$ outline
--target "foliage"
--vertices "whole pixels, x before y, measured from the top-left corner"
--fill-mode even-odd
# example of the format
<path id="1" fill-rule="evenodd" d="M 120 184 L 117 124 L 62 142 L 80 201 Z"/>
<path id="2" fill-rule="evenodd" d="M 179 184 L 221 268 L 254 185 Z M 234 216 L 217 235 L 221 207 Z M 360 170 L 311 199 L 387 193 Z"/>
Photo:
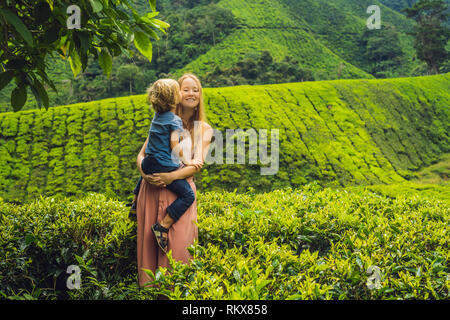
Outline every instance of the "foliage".
<path id="1" fill-rule="evenodd" d="M 28 205 L 17 206 L 0 202 L 1 256 L 7 258 L 0 261 L 1 296 L 11 299 L 153 299 L 162 294 L 173 299 L 446 299 L 450 296 L 449 269 L 449 249 L 446 235 L 450 216 L 449 200 L 440 200 L 417 193 L 406 195 L 399 191 L 395 197 L 380 195 L 366 189 L 351 190 L 324 188 L 315 183 L 296 189 L 276 190 L 265 194 L 222 192 L 198 193 L 198 217 L 199 239 L 189 250 L 193 258 L 189 265 L 184 265 L 171 259 L 171 267 L 148 272 L 154 280 L 151 286 L 139 290 L 136 283 L 135 223 L 127 220 L 123 204 L 102 195 L 91 194 L 80 200 L 41 198 Z M 67 290 L 65 283 L 69 275 L 65 273 L 67 266 L 73 264 L 81 267 L 81 290 Z M 368 287 L 371 265 L 380 268 L 378 288 L 372 289 Z M 62 285 L 54 287 L 53 280 Z"/>
<path id="2" fill-rule="evenodd" d="M 310 70 L 315 80 L 358 78 L 372 78 L 371 72 L 380 77 L 394 77 L 427 74 L 419 59 L 414 60 L 413 38 L 406 33 L 413 30 L 413 21 L 398 13 L 380 4 L 383 14 L 383 24 L 395 26 L 399 36 L 397 44 L 405 55 L 401 62 L 396 60 L 379 63 L 375 70 L 373 63 L 364 58 L 368 49 L 359 42 L 367 28 L 365 24 L 367 6 L 375 3 L 368 0 L 335 0 L 331 1 L 319 0 L 245 1 L 239 0 L 205 1 L 176 1 L 162 0 L 157 3 L 161 18 L 172 26 L 159 40 L 152 41 L 153 58 L 150 63 L 132 44 L 129 49 L 135 53 L 129 57 L 122 55 L 113 57 L 111 71 L 109 78 L 103 74 L 100 65 L 93 59 L 75 79 L 70 71 L 70 65 L 57 57 L 49 57 L 45 60 L 58 93 L 49 90 L 49 105 L 61 105 L 143 93 L 148 85 L 160 77 L 179 77 L 185 72 L 195 72 L 202 80 L 204 85 L 209 87 L 230 83 L 240 85 L 249 83 L 247 77 L 222 75 L 219 79 L 209 79 L 219 70 L 233 70 L 248 57 L 257 56 L 263 51 L 269 51 L 275 63 L 282 63 L 287 59 L 298 62 L 297 70 Z M 0 92 L 0 112 L 11 111 L 10 94 L 16 87 L 11 83 Z M 148 9 L 148 0 L 138 0 L 133 2 L 138 14 L 145 15 Z M 38 108 L 38 103 L 31 94 L 22 110 Z M 132 79 L 125 70 L 136 70 L 140 70 Z M 292 78 L 291 73 L 285 73 L 283 78 Z M 374 30 L 375 38 L 385 38 L 375 36 L 379 30 Z M 278 75 L 272 77 L 276 83 Z"/>
<path id="3" fill-rule="evenodd" d="M 445 24 L 449 18 L 448 6 L 444 0 L 420 0 L 411 8 L 407 8 L 404 10 L 410 18 L 413 18 L 417 22 L 413 34 L 415 38 L 414 47 L 416 50 L 418 58 L 427 63 L 429 74 L 437 74 L 450 57 L 450 54 L 446 47 L 450 37 L 450 28 Z"/>
<path id="4" fill-rule="evenodd" d="M 0 6 L 0 22 L 2 26 L 2 31 L 0 35 L 0 50 L 1 55 L 0 66 L 0 90 L 4 88 L 11 80 L 15 80 L 15 87 L 11 93 L 11 104 L 15 111 L 20 110 L 24 105 L 27 99 L 27 88 L 31 89 L 39 105 L 49 106 L 48 94 L 44 84 L 49 86 L 56 91 L 55 83 L 49 76 L 47 69 L 47 56 L 54 57 L 58 54 L 69 61 L 72 70 L 75 77 L 87 67 L 90 56 L 96 57 L 104 73 L 109 76 L 112 69 L 112 57 L 124 53 L 129 55 L 133 52 L 129 48 L 133 41 L 137 48 L 147 59 L 151 60 L 152 49 L 150 38 L 158 40 L 157 30 L 164 32 L 169 25 L 156 18 L 156 0 L 149 1 L 153 12 L 140 16 L 128 1 L 86 0 L 76 2 L 81 14 L 80 28 L 68 28 L 68 21 L 72 16 L 68 17 L 69 5 L 65 2 L 49 0 L 45 1 L 31 0 L 19 2 L 8 0 L 2 2 Z"/>
<path id="5" fill-rule="evenodd" d="M 269 51 L 263 51 L 259 54 L 248 54 L 243 60 L 236 63 L 235 67 L 231 68 L 220 68 L 218 65 L 213 72 L 205 76 L 203 83 L 207 86 L 218 87 L 245 84 L 255 85 L 262 84 L 270 84 L 294 82 L 310 81 L 314 80 L 311 70 L 304 70 L 299 67 L 299 62 L 288 56 L 281 62 L 274 61 Z"/>
<path id="6" fill-rule="evenodd" d="M 161 17 L 171 25 L 167 32 L 158 40 L 152 42 L 152 49 L 153 53 L 151 62 L 139 52 L 132 43 L 129 49 L 133 53 L 129 56 L 123 55 L 113 57 L 111 71 L 109 76 L 104 75 L 100 64 L 96 61 L 90 61 L 85 70 L 75 78 L 70 74 L 60 75 L 56 73 L 68 68 L 61 59 L 47 59 L 50 66 L 54 65 L 58 67 L 51 70 L 58 93 L 50 92 L 49 100 L 51 105 L 93 101 L 106 98 L 145 93 L 145 89 L 160 76 L 164 76 L 171 71 L 182 67 L 190 61 L 207 51 L 226 37 L 236 25 L 235 17 L 225 8 L 221 8 L 213 4 L 202 6 L 197 6 L 191 9 L 180 8 L 174 9 L 163 1 L 159 4 Z M 9 98 L 6 94 L 0 95 L 0 101 L 6 101 L 0 108 L 1 112 L 14 110 L 9 106 Z M 141 14 L 147 11 L 148 1 L 137 1 L 136 6 Z M 29 99 L 24 109 L 34 109 L 39 106 L 33 99 Z M 2 91 L 12 92 L 13 88 L 12 83 Z"/>
<path id="7" fill-rule="evenodd" d="M 57 197 L 39 198 L 25 206 L 17 206 L 0 202 L 1 236 L 0 287 L 5 296 L 17 296 L 20 290 L 26 290 L 32 297 L 42 299 L 64 299 L 69 297 L 66 282 L 68 275 L 66 271 L 69 265 L 80 265 L 83 275 L 91 273 L 99 282 L 118 283 L 126 276 L 136 272 L 136 265 L 131 257 L 135 256 L 135 224 L 128 219 L 127 211 L 124 205 L 98 194 L 88 194 L 81 200 Z"/>
<path id="8" fill-rule="evenodd" d="M 210 124 L 217 130 L 215 138 L 223 140 L 224 148 L 216 151 L 225 155 L 226 129 L 256 130 L 258 137 L 260 128 L 268 130 L 268 156 L 271 156 L 272 145 L 270 136 L 273 129 L 279 130 L 279 171 L 274 175 L 261 176 L 261 169 L 270 166 L 259 161 L 255 164 L 249 164 L 249 143 L 245 136 L 244 164 L 237 164 L 237 138 L 233 136 L 234 146 L 233 164 L 207 163 L 196 177 L 198 190 L 234 190 L 245 191 L 250 187 L 262 192 L 289 186 L 297 187 L 314 180 L 325 186 L 339 186 L 398 183 L 417 178 L 415 173 L 436 163 L 442 155 L 450 152 L 449 74 L 437 76 L 378 80 L 347 80 L 320 82 L 289 83 L 272 85 L 208 88 L 204 89 L 206 110 Z M 136 165 L 136 157 L 147 136 L 152 115 L 144 95 L 139 95 L 40 110 L 0 114 L 0 196 L 6 201 L 24 202 L 42 194 L 82 195 L 87 191 L 115 194 L 123 200 L 131 196 L 139 175 Z"/>
<path id="9" fill-rule="evenodd" d="M 400 70 L 405 63 L 405 54 L 401 46 L 399 33 L 394 26 L 388 26 L 384 26 L 379 30 L 367 30 L 363 33 L 362 40 L 362 45 L 364 49 L 364 56 L 370 68 L 370 73 L 379 78 L 389 78 L 396 75 L 392 74 L 393 70 Z"/>

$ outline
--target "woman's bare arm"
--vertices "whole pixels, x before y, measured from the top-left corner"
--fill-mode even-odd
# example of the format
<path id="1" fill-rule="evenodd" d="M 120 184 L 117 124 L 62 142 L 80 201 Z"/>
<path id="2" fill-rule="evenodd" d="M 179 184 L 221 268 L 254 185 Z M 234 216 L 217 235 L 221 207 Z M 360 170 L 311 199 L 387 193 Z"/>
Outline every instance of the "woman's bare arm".
<path id="1" fill-rule="evenodd" d="M 145 174 L 142 170 L 141 165 L 142 161 L 145 157 L 145 150 L 147 143 L 148 145 L 148 138 L 149 140 L 148 136 L 144 143 L 137 157 L 137 166 L 139 171 L 142 176 L 146 175 Z"/>

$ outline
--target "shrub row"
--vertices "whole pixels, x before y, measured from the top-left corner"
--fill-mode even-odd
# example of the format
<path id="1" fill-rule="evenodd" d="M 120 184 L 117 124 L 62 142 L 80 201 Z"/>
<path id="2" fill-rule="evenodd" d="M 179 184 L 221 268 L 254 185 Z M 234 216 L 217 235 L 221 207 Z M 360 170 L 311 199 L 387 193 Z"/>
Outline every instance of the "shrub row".
<path id="1" fill-rule="evenodd" d="M 80 200 L 42 198 L 31 204 L 19 206 L 0 202 L 0 251 L 0 280 L 2 295 L 7 298 L 72 299 L 152 299 L 161 293 L 172 299 L 446 299 L 450 297 L 448 226 L 450 216 L 449 201 L 399 194 L 394 198 L 380 195 L 364 189 L 349 191 L 342 189 L 323 188 L 317 184 L 308 184 L 301 188 L 278 190 L 263 194 L 224 192 L 199 193 L 198 219 L 199 241 L 189 249 L 194 258 L 188 266 L 173 261 L 170 269 L 159 269 L 153 274 L 153 286 L 139 291 L 136 281 L 135 223 L 129 220 L 123 203 L 108 199 L 104 195 L 91 194 Z M 81 290 L 66 290 L 67 267 L 73 264 L 81 268 Z"/>
<path id="2" fill-rule="evenodd" d="M 0 257 L 0 286 L 3 296 L 20 297 L 24 294 L 42 299 L 69 298 L 66 282 L 69 275 L 66 272 L 69 265 L 80 265 L 80 262 L 95 270 L 93 274 L 96 278 L 111 283 L 119 282 L 124 277 L 136 272 L 135 251 L 136 244 L 135 233 L 135 223 L 128 219 L 125 206 L 100 194 L 91 193 L 80 200 L 60 197 L 37 198 L 31 203 L 21 206 L 0 201 Z"/>
<path id="3" fill-rule="evenodd" d="M 338 186 L 398 183 L 415 177 L 415 172 L 436 162 L 442 154 L 450 152 L 449 74 L 430 77 L 381 80 L 351 80 L 255 86 L 245 86 L 205 89 L 205 97 L 208 118 L 213 127 L 222 133 L 225 148 L 227 129 L 269 129 L 269 157 L 271 149 L 270 132 L 275 129 L 280 131 L 279 169 L 276 175 L 261 176 L 261 161 L 256 164 L 216 164 L 206 165 L 197 177 L 198 190 L 237 190 L 245 192 L 250 188 L 263 191 L 291 186 L 296 187 L 316 180 L 325 186 Z M 130 196 L 139 175 L 135 163 L 136 156 L 146 138 L 152 114 L 149 110 L 145 96 L 141 95 L 52 108 L 47 111 L 38 110 L 0 114 L 0 195 L 7 201 L 26 201 L 43 193 L 47 195 L 57 194 L 80 195 L 88 191 L 115 194 L 124 199 Z"/>

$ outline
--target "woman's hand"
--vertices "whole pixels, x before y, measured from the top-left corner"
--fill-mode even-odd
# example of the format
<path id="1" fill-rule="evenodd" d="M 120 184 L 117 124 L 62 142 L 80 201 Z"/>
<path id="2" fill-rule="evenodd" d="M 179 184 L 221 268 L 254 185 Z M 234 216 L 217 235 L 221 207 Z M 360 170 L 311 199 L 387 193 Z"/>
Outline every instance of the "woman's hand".
<path id="1" fill-rule="evenodd" d="M 166 185 L 162 179 L 160 178 L 162 177 L 156 176 L 159 174 L 149 174 L 147 175 L 143 175 L 143 179 L 149 183 L 149 184 L 160 187 L 165 187 Z"/>
<path id="2" fill-rule="evenodd" d="M 172 183 L 175 179 L 173 173 L 174 172 L 167 172 L 163 173 L 157 173 L 153 174 L 153 176 L 164 184 L 164 187 Z"/>

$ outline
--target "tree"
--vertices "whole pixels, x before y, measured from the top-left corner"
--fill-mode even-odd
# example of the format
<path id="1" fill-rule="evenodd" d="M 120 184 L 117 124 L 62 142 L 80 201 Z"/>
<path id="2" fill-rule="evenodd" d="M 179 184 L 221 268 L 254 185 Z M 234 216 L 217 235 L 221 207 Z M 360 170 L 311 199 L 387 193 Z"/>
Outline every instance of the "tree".
<path id="1" fill-rule="evenodd" d="M 290 56 L 286 56 L 282 61 L 278 62 L 274 60 L 269 51 L 264 50 L 260 52 L 250 52 L 240 61 L 230 68 L 223 68 L 217 65 L 212 72 L 207 74 L 203 81 L 205 86 L 210 86 L 214 87 L 223 86 L 231 86 L 249 84 L 253 85 L 262 84 L 269 84 L 308 81 L 314 81 L 314 76 L 310 70 L 301 68 L 298 61 Z"/>
<path id="2" fill-rule="evenodd" d="M 427 64 L 429 73 L 433 74 L 437 74 L 441 68 L 449 58 L 449 54 L 445 48 L 450 38 L 450 30 L 445 24 L 449 15 L 447 12 L 448 8 L 446 2 L 442 0 L 420 0 L 411 8 L 403 9 L 409 18 L 413 18 L 417 23 L 412 34 L 415 38 L 414 45 L 418 58 Z"/>
<path id="3" fill-rule="evenodd" d="M 128 85 L 129 91 L 129 95 L 133 95 L 133 83 L 140 82 L 142 77 L 141 73 L 140 75 L 140 70 L 136 65 L 132 64 L 126 64 L 124 65 L 119 67 L 118 72 L 118 79 L 123 81 L 124 80 L 125 80 L 127 85 Z"/>
<path id="4" fill-rule="evenodd" d="M 405 54 L 401 46 L 399 33 L 394 26 L 388 25 L 379 30 L 366 30 L 363 34 L 361 43 L 364 50 L 364 58 L 369 66 L 369 72 L 378 78 L 386 78 L 392 76 L 392 70 L 398 70 L 405 60 Z"/>
<path id="5" fill-rule="evenodd" d="M 27 88 L 30 88 L 40 106 L 49 107 L 49 102 L 46 85 L 57 91 L 54 83 L 48 76 L 47 72 L 46 57 L 59 55 L 69 61 L 74 76 L 85 70 L 90 56 L 98 60 L 104 74 L 110 76 L 112 69 L 112 58 L 123 53 L 129 57 L 133 54 L 131 43 L 150 61 L 152 57 L 152 44 L 150 39 L 160 39 L 155 31 L 165 32 L 170 25 L 155 18 L 158 14 L 156 10 L 156 0 L 149 0 L 151 12 L 140 16 L 128 0 L 80 0 L 76 2 L 77 6 L 72 6 L 69 1 L 39 0 L 25 0 L 19 1 L 3 0 L 0 4 L 0 90 L 4 89 L 14 78 L 16 87 L 11 91 L 11 104 L 15 112 L 21 110 L 27 99 Z M 73 21 L 78 18 L 79 25 Z"/>

